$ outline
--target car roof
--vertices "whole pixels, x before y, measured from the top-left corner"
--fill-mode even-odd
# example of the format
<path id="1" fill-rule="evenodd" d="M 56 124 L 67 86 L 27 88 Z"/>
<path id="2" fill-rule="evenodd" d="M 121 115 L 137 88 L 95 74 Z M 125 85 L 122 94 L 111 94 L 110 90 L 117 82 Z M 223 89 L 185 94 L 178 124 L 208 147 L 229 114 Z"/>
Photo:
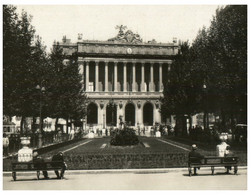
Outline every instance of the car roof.
<path id="1" fill-rule="evenodd" d="M 238 124 L 235 126 L 240 126 L 247 127 L 247 124 Z"/>

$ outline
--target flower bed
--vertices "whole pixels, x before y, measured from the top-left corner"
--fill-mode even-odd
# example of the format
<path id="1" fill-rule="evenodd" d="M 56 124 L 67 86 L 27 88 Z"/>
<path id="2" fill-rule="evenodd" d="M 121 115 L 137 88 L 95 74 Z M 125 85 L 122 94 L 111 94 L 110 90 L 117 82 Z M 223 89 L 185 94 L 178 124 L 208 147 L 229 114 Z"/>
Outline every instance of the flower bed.
<path id="1" fill-rule="evenodd" d="M 128 146 L 135 145 L 139 144 L 139 141 L 137 136 L 136 135 L 134 130 L 130 128 L 126 128 L 122 130 L 116 130 L 114 134 L 111 139 L 110 144 L 116 146 Z"/>

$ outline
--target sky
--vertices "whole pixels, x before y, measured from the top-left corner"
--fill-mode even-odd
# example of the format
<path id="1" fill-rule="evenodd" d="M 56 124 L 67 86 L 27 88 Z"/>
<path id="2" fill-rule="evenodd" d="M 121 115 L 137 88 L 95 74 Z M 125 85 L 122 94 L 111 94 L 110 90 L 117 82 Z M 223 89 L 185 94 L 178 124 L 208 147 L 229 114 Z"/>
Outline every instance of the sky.
<path id="1" fill-rule="evenodd" d="M 144 42 L 154 39 L 158 42 L 167 43 L 172 41 L 174 37 L 183 41 L 189 40 L 191 43 L 195 38 L 199 30 L 204 26 L 208 27 L 219 5 L 17 5 L 18 11 L 20 14 L 22 9 L 32 16 L 32 25 L 35 27 L 37 35 L 41 36 L 44 43 L 47 47 L 47 51 L 50 51 L 54 40 L 61 41 L 64 35 L 71 39 L 72 43 L 77 41 L 78 33 L 83 33 L 83 40 L 99 40 L 103 41 L 116 36 L 118 30 L 115 29 L 116 25 L 126 25 L 127 28 L 138 34 L 142 37 Z"/>

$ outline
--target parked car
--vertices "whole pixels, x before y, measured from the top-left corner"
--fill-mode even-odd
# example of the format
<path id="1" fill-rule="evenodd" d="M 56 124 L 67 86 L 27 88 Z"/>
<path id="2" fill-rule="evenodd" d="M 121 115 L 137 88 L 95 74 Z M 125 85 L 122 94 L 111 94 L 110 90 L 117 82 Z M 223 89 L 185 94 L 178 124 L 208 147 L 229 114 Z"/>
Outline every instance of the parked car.
<path id="1" fill-rule="evenodd" d="M 246 143 L 247 141 L 247 124 L 237 124 L 235 128 L 234 135 L 234 137 L 235 141 L 243 143 Z"/>

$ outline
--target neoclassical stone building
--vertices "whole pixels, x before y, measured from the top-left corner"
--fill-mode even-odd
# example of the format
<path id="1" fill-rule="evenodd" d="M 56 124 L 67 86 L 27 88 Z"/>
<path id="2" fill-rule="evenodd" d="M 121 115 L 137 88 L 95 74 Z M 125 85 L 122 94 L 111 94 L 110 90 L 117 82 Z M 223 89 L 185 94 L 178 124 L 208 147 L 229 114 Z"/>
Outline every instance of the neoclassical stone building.
<path id="1" fill-rule="evenodd" d="M 144 43 L 138 34 L 134 34 L 131 30 L 126 30 L 125 26 L 118 26 L 119 32 L 117 36 L 107 41 L 97 41 L 83 40 L 81 34 L 78 35 L 78 43 L 73 43 L 64 37 L 60 45 L 66 55 L 70 56 L 74 53 L 77 53 L 78 57 L 79 71 L 83 78 L 82 83 L 90 102 L 88 105 L 88 114 L 86 120 L 87 128 L 91 126 L 100 128 L 119 125 L 119 117 L 130 126 L 152 126 L 156 123 L 161 123 L 160 103 L 160 99 L 163 89 L 163 83 L 169 79 L 169 73 L 173 59 L 178 52 L 179 47 L 175 38 L 172 43 L 158 43 L 154 40 Z M 65 63 L 68 63 L 66 58 Z"/>

